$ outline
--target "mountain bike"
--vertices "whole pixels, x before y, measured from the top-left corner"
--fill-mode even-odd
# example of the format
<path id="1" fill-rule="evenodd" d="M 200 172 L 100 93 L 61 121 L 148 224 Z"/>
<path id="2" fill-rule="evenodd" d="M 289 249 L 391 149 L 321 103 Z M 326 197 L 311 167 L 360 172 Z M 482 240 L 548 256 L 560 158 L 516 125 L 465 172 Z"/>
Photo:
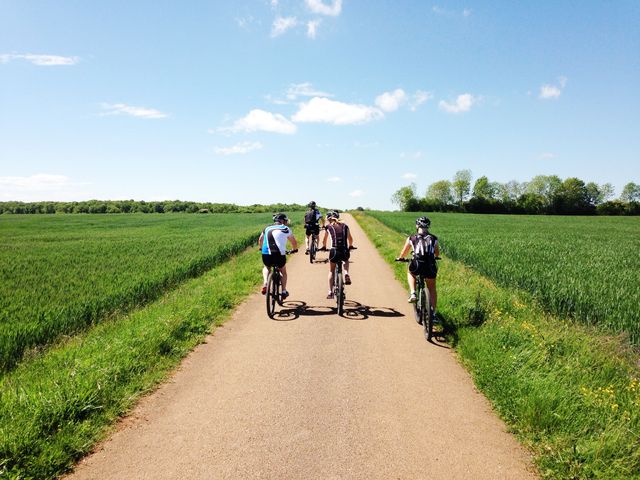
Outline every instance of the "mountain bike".
<path id="1" fill-rule="evenodd" d="M 435 318 L 430 293 L 426 286 L 425 277 L 422 275 L 416 275 L 416 292 L 417 301 L 413 304 L 415 317 L 417 323 L 423 326 L 424 330 L 424 334 L 427 341 L 431 341 L 434 336 L 434 322 Z M 396 258 L 394 261 L 408 263 L 412 261 L 411 259 L 401 258 Z M 440 257 L 435 257 L 436 261 L 440 259 Z"/>
<path id="2" fill-rule="evenodd" d="M 333 294 L 336 301 L 338 315 L 342 316 L 344 312 L 344 301 L 346 297 L 344 290 L 344 286 L 343 265 L 343 261 L 336 262 L 336 268 L 334 273 Z M 357 249 L 357 247 L 351 246 L 349 250 Z"/>
<path id="3" fill-rule="evenodd" d="M 272 265 L 269 269 L 269 273 L 267 278 L 266 305 L 267 314 L 271 319 L 276 315 L 276 304 L 282 307 L 283 303 L 281 278 L 282 279 L 280 268 Z M 299 250 L 296 249 L 292 250 L 287 250 L 284 254 L 289 255 L 297 252 Z"/>

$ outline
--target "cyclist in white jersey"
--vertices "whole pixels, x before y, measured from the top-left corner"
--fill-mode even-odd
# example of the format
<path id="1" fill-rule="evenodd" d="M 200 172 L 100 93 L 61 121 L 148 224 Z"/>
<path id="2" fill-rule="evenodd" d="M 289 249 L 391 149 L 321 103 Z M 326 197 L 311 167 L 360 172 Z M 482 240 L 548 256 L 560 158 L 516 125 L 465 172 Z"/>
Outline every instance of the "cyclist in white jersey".
<path id="1" fill-rule="evenodd" d="M 288 242 L 291 242 L 293 248 L 292 253 L 297 251 L 298 245 L 292 231 L 288 226 L 289 220 L 285 214 L 278 213 L 273 216 L 274 224 L 266 227 L 259 237 L 264 267 L 263 268 L 263 286 L 260 292 L 265 296 L 267 288 L 267 279 L 270 267 L 275 266 L 280 269 L 282 289 L 281 295 L 283 299 L 290 295 L 286 289 L 287 282 L 286 259 L 286 247 Z"/>

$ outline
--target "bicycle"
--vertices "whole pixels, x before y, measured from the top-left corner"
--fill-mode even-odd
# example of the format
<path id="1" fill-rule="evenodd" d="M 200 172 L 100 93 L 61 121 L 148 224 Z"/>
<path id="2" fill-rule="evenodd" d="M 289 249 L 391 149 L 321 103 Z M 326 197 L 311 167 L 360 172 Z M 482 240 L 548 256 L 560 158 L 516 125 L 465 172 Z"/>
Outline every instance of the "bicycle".
<path id="1" fill-rule="evenodd" d="M 424 334 L 427 341 L 431 341 L 435 335 L 434 328 L 434 322 L 435 318 L 431 298 L 429 291 L 426 287 L 425 278 L 423 275 L 416 275 L 416 293 L 417 301 L 413 303 L 416 322 L 424 327 Z M 395 261 L 399 262 L 408 263 L 412 261 L 411 259 L 401 258 L 396 258 Z M 441 257 L 435 257 L 435 260 L 439 260 Z"/>
<path id="2" fill-rule="evenodd" d="M 344 280 L 342 266 L 344 262 L 340 261 L 336 263 L 336 268 L 334 273 L 333 294 L 336 301 L 338 315 L 342 316 L 344 312 L 344 301 L 346 297 L 344 290 Z M 357 247 L 351 246 L 349 250 L 357 249 Z"/>
<path id="3" fill-rule="evenodd" d="M 283 300 L 281 290 L 282 289 L 280 268 L 272 265 L 269 269 L 269 273 L 267 278 L 266 305 L 267 314 L 272 319 L 276 313 L 276 304 L 282 306 L 283 304 Z M 284 255 L 289 255 L 297 252 L 299 250 L 296 249 L 292 250 L 287 250 Z"/>
<path id="4" fill-rule="evenodd" d="M 309 255 L 310 263 L 313 264 L 315 260 L 317 253 L 320 249 L 318 248 L 319 238 L 319 233 L 312 232 L 311 238 L 309 246 Z M 320 229 L 324 229 L 324 227 L 320 227 Z"/>

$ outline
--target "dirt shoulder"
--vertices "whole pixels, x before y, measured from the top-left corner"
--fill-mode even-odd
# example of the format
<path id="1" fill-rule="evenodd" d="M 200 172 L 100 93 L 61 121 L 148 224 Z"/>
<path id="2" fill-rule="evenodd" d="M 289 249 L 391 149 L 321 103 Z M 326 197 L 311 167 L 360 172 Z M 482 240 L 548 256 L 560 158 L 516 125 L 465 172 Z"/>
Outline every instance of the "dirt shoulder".
<path id="1" fill-rule="evenodd" d="M 406 292 L 352 217 L 345 215 L 358 249 L 352 255 L 352 285 L 347 287 L 347 315 L 338 318 L 332 301 L 326 299 L 328 264 L 310 264 L 303 252 L 289 258 L 290 312 L 271 321 L 266 315 L 264 297 L 257 292 L 241 305 L 232 317 L 186 359 L 171 380 L 141 402 L 113 436 L 78 465 L 71 479 L 315 478 L 345 478 L 517 479 L 536 478 L 528 454 L 508 432 L 447 346 L 426 343 L 406 301 Z"/>

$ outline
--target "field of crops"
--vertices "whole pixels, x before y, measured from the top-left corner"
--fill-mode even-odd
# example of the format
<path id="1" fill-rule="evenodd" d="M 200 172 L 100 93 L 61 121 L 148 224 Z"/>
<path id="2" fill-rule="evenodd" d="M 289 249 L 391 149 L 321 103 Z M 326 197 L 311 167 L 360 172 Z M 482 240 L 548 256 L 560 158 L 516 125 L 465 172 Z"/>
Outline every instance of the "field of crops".
<path id="1" fill-rule="evenodd" d="M 582 322 L 603 326 L 614 332 L 627 332 L 633 343 L 640 344 L 640 227 L 640 217 L 573 217 L 482 215 L 430 213 L 433 233 L 439 237 L 443 251 L 451 258 L 459 260 L 503 285 L 515 287 L 531 292 L 549 311 L 574 317 Z M 409 234 L 412 230 L 417 213 L 368 212 L 373 216 L 396 231 Z"/>
<path id="2" fill-rule="evenodd" d="M 123 311 L 158 297 L 162 292 L 189 277 L 195 276 L 256 241 L 262 227 L 271 221 L 271 214 L 157 215 L 132 214 L 128 215 L 109 215 L 0 216 L 0 372 L 10 369 L 31 348 L 49 344 L 64 335 L 72 334 L 118 311 Z"/>

